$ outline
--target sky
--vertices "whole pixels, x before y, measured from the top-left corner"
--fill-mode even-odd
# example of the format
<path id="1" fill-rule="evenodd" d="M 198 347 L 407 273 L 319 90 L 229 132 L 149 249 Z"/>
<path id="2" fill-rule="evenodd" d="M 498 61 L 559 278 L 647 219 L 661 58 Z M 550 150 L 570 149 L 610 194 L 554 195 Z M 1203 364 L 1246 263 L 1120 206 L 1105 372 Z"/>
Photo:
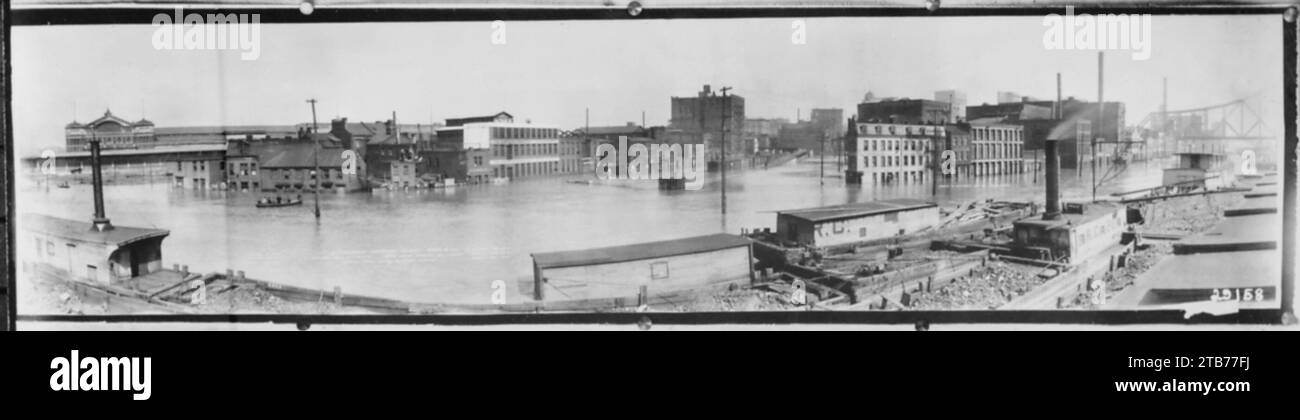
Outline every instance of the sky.
<path id="1" fill-rule="evenodd" d="M 995 103 L 997 91 L 1010 91 L 1045 99 L 1055 97 L 1055 72 L 1063 73 L 1064 95 L 1092 101 L 1097 97 L 1097 51 L 1045 49 L 1043 17 L 805 18 L 806 44 L 792 44 L 793 19 L 763 19 L 505 22 L 505 45 L 494 45 L 492 22 L 296 24 L 261 23 L 259 58 L 245 62 L 237 50 L 155 50 L 152 40 L 156 27 L 148 25 L 26 26 L 12 27 L 14 133 L 18 152 L 24 156 L 64 144 L 63 126 L 74 119 L 86 123 L 108 110 L 131 121 L 146 117 L 159 126 L 294 124 L 312 119 L 307 99 L 316 97 L 319 119 L 382 120 L 396 112 L 400 123 L 421 123 L 508 110 L 518 120 L 574 128 L 584 125 L 584 110 L 590 109 L 591 125 L 619 125 L 630 122 L 665 125 L 670 114 L 670 96 L 694 96 L 704 84 L 733 87 L 732 93 L 745 97 L 747 118 L 793 118 L 813 108 L 843 108 L 849 116 L 868 90 L 881 97 L 932 98 L 935 90 L 956 89 L 966 92 L 968 104 Z M 1130 125 L 1159 108 L 1162 77 L 1169 77 L 1169 108 L 1174 110 L 1222 103 L 1251 94 L 1263 94 L 1268 121 L 1280 134 L 1282 75 L 1281 16 L 1154 16 L 1151 21 L 1151 57 L 1138 62 L 1126 50 L 1106 53 L 1105 100 L 1125 102 Z"/>

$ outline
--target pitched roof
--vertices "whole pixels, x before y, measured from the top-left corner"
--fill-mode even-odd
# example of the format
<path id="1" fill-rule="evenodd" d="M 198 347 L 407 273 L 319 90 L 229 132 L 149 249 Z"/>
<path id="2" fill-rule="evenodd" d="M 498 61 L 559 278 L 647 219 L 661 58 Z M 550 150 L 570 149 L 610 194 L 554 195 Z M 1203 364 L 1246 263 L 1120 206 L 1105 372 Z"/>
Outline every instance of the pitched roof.
<path id="1" fill-rule="evenodd" d="M 590 249 L 532 254 L 535 265 L 539 268 L 554 268 L 576 266 L 606 264 L 630 261 L 664 258 L 674 256 L 700 253 L 739 247 L 749 247 L 752 241 L 739 236 L 720 233 L 716 234 L 661 241 Z"/>
<path id="2" fill-rule="evenodd" d="M 850 203 L 841 205 L 783 211 L 778 212 L 778 215 L 786 215 L 814 222 L 820 222 L 852 218 L 932 207 L 937 207 L 936 203 L 912 199 L 895 199 L 856 203 Z"/>

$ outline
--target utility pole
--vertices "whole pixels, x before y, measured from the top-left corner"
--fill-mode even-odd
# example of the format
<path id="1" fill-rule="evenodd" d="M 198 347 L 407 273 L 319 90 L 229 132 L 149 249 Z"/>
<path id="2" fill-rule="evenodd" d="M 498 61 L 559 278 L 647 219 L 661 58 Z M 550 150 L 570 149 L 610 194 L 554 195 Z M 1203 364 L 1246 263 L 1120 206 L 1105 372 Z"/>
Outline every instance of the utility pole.
<path id="1" fill-rule="evenodd" d="M 819 181 L 820 185 L 824 185 L 824 174 L 825 164 L 824 160 L 825 156 L 825 151 L 826 135 L 821 136 L 820 148 L 819 169 Z"/>
<path id="2" fill-rule="evenodd" d="M 583 137 L 584 139 L 583 144 L 588 148 L 592 155 L 593 160 L 597 158 L 594 154 L 595 149 L 591 143 L 589 113 L 589 107 L 586 107 L 584 113 L 584 130 Z M 594 161 L 592 166 L 593 174 L 596 174 L 597 169 Z"/>
<path id="3" fill-rule="evenodd" d="M 930 147 L 930 161 L 932 172 L 932 197 L 937 197 L 937 189 L 942 170 L 940 166 L 940 157 L 938 145 L 939 137 L 939 130 L 941 126 L 937 125 L 931 138 Z M 944 136 L 945 140 L 950 139 L 945 130 Z M 949 145 L 945 144 L 948 149 L 952 147 Z"/>
<path id="4" fill-rule="evenodd" d="M 314 192 L 314 202 L 315 200 L 314 213 L 315 217 L 318 221 L 321 216 L 319 202 L 320 178 L 320 169 L 318 157 L 320 146 L 316 140 L 315 133 L 317 129 L 316 103 L 318 102 L 316 99 L 312 98 L 305 101 L 311 104 L 312 114 L 312 129 L 309 135 L 313 143 L 313 161 L 315 169 L 314 174 L 315 183 Z"/>
<path id="5" fill-rule="evenodd" d="M 722 135 L 721 150 L 721 160 L 720 164 L 721 170 L 721 213 L 723 216 L 723 226 L 725 232 L 726 216 L 726 178 L 728 162 L 727 157 L 727 153 L 728 145 L 727 140 L 728 122 L 731 110 L 729 92 L 733 88 L 729 87 L 721 87 L 724 102 L 724 106 L 721 131 Z"/>
<path id="6" fill-rule="evenodd" d="M 1104 51 L 1098 51 L 1098 111 L 1097 124 L 1098 126 L 1096 135 L 1092 136 L 1091 153 L 1092 189 L 1092 202 L 1096 201 L 1097 182 L 1096 178 L 1097 166 L 1097 145 L 1098 137 L 1104 135 L 1104 98 L 1103 94 L 1104 76 Z"/>

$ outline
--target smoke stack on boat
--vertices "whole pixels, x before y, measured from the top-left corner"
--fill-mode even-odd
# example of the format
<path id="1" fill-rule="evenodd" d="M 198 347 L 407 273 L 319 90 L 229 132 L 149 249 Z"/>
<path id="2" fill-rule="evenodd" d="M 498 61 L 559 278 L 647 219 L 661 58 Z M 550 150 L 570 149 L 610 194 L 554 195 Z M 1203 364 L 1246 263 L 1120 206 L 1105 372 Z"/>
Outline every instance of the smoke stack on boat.
<path id="1" fill-rule="evenodd" d="M 96 139 L 91 139 L 90 141 L 94 203 L 94 216 L 92 220 L 92 225 L 94 229 L 101 232 L 113 229 L 111 222 L 106 216 L 104 206 L 103 195 L 102 166 L 100 150 L 100 141 Z"/>

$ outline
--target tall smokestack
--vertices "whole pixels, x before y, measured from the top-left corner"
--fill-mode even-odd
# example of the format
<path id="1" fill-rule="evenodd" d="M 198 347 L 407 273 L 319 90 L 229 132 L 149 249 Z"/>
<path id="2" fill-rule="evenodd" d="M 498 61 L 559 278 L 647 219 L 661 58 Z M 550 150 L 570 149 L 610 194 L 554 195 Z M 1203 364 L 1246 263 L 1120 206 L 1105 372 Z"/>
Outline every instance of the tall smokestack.
<path id="1" fill-rule="evenodd" d="M 1046 156 L 1045 162 L 1046 168 L 1045 180 L 1046 186 L 1046 205 L 1043 220 L 1055 220 L 1060 217 L 1059 188 L 1059 171 L 1058 140 L 1050 139 L 1044 140 L 1044 152 Z"/>
<path id="2" fill-rule="evenodd" d="M 113 228 L 105 213 L 104 207 L 102 183 L 102 166 L 100 152 L 100 141 L 96 139 L 91 139 L 90 143 L 91 153 L 92 175 L 94 202 L 94 216 L 92 220 L 93 227 L 98 231 L 105 231 Z"/>
<path id="3" fill-rule="evenodd" d="M 1062 107 L 1061 99 L 1062 95 L 1062 90 L 1061 73 L 1057 72 L 1056 76 L 1057 88 L 1057 92 L 1054 112 L 1053 119 L 1060 120 L 1063 114 Z"/>

